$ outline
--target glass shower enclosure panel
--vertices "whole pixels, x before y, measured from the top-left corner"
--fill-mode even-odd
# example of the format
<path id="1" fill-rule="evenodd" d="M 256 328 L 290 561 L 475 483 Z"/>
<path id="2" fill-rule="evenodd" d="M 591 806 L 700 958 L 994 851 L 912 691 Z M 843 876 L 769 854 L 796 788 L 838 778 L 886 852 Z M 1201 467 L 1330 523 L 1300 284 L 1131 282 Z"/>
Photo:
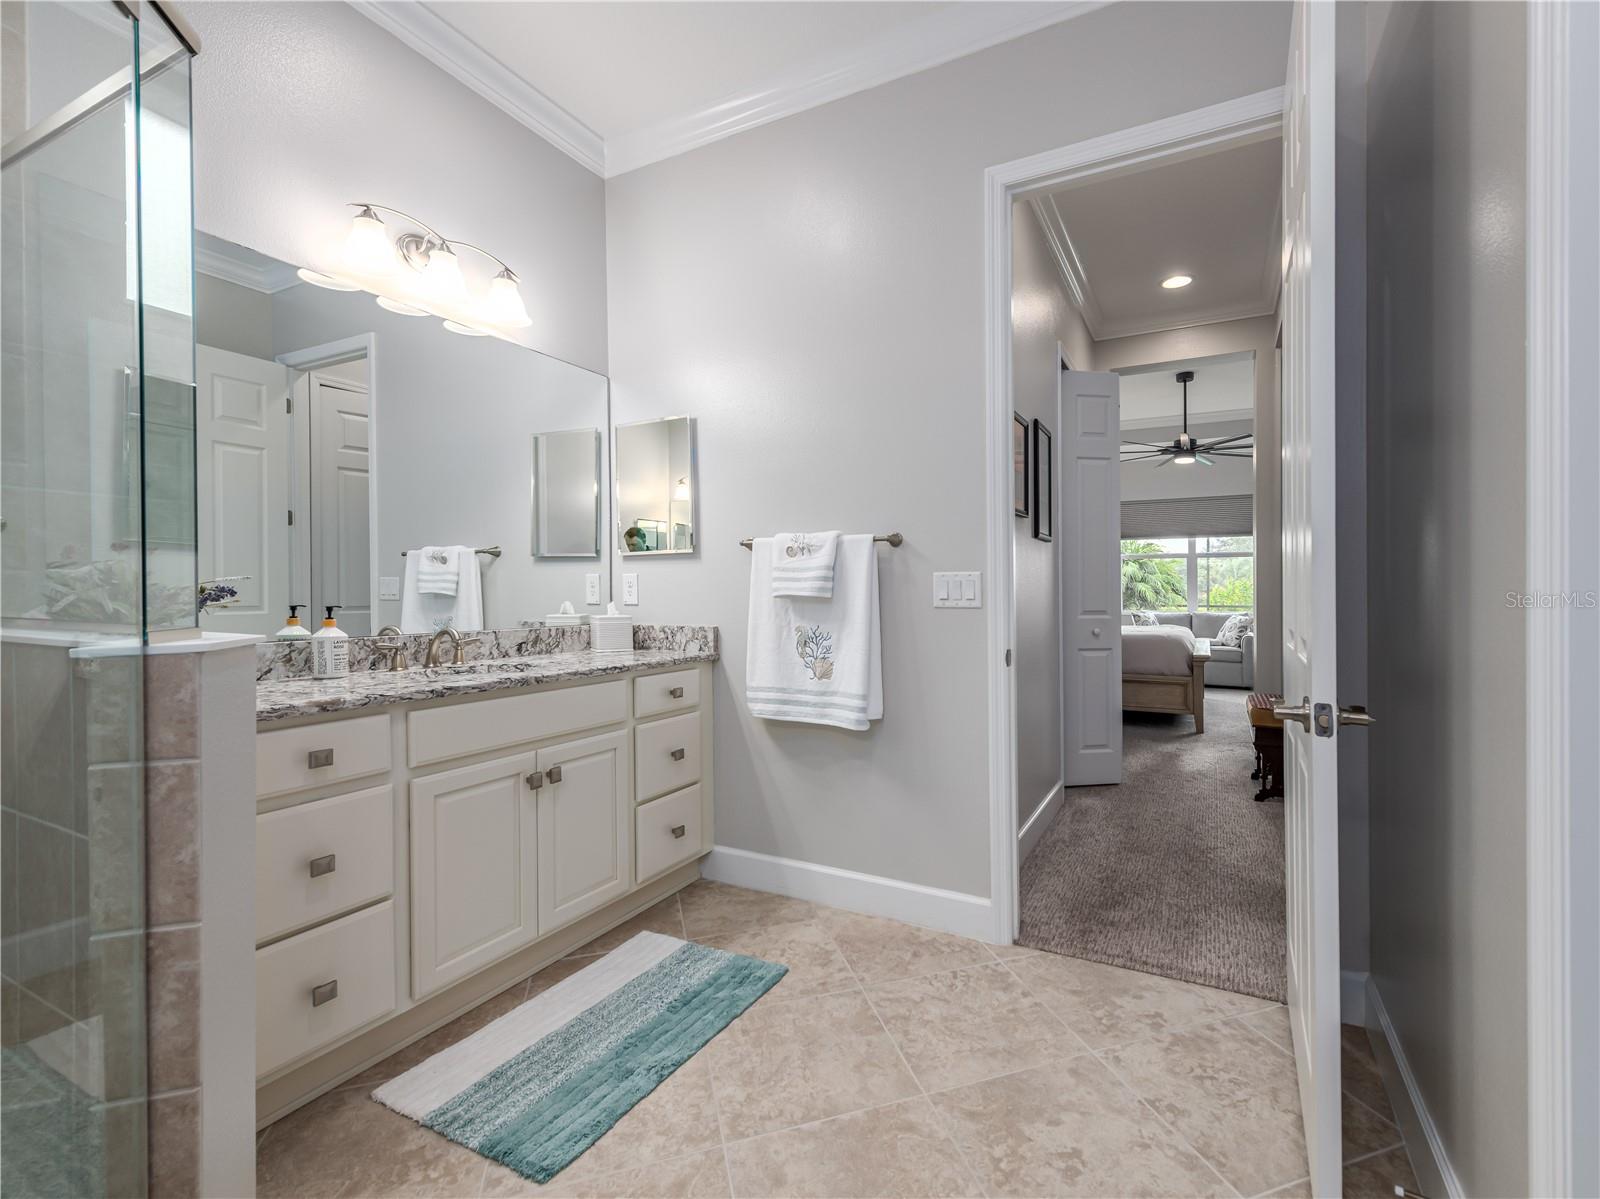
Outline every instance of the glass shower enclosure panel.
<path id="1" fill-rule="evenodd" d="M 131 10 L 109 1 L 8 3 L 0 5 L 0 581 L 0 1193 L 45 1196 L 141 1195 L 147 1189 L 144 830 L 144 645 L 195 626 L 188 54 L 149 3 Z"/>

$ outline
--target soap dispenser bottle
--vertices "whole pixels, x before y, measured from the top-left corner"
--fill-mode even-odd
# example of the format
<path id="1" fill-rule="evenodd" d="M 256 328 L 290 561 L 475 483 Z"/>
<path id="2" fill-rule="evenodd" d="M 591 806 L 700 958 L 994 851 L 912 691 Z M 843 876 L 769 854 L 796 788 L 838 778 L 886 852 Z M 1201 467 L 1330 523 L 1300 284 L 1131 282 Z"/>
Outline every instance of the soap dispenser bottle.
<path id="1" fill-rule="evenodd" d="M 289 615 L 285 626 L 276 633 L 276 639 L 283 641 L 293 641 L 311 638 L 312 634 L 302 624 L 297 614 L 299 609 L 305 605 L 295 604 L 289 606 Z"/>
<path id="2" fill-rule="evenodd" d="M 349 656 L 348 635 L 337 627 L 334 612 L 341 605 L 328 605 L 322 627 L 311 638 L 314 677 L 322 679 L 346 677 L 349 670 Z"/>

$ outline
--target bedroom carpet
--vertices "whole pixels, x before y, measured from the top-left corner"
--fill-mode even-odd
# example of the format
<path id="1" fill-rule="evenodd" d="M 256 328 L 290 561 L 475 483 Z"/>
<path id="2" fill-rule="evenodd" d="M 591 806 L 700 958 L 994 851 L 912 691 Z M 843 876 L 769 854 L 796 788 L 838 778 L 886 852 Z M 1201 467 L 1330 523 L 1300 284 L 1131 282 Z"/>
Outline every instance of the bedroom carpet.
<path id="1" fill-rule="evenodd" d="M 1242 690 L 1207 688 L 1205 734 L 1195 735 L 1190 717 L 1127 713 L 1124 722 L 1124 782 L 1117 786 L 1070 788 L 1061 810 L 1022 868 L 1020 945 L 1282 1002 L 1286 999 L 1286 954 L 1283 809 L 1281 801 L 1254 802 L 1253 759 Z"/>

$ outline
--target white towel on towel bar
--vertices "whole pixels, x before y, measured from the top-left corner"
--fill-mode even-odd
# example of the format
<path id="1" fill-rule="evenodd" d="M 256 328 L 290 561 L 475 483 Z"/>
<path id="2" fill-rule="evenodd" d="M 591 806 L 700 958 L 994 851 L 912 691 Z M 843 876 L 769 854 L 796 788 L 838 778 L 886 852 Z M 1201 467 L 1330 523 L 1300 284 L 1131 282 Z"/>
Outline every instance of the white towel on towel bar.
<path id="1" fill-rule="evenodd" d="M 399 626 L 404 633 L 432 633 L 448 626 L 464 633 L 483 630 L 482 583 L 478 556 L 469 549 L 457 557 L 458 569 L 455 592 L 451 596 L 420 591 L 418 584 L 421 554 L 414 550 L 406 555 Z"/>
<path id="2" fill-rule="evenodd" d="M 769 590 L 774 542 L 771 537 L 753 540 L 747 661 L 747 703 L 752 714 L 760 718 L 827 725 L 858 731 L 869 729 L 869 721 L 883 718 L 881 638 L 877 558 L 870 534 L 839 536 L 831 598 L 774 596 Z"/>
<path id="3" fill-rule="evenodd" d="M 828 531 L 816 533 L 779 533 L 773 537 L 771 580 L 772 595 L 779 596 L 831 597 L 833 593 L 835 566 L 840 531 Z"/>
<path id="4" fill-rule="evenodd" d="M 417 572 L 418 589 L 419 593 L 446 596 L 457 595 L 461 555 L 473 553 L 470 547 L 458 546 L 424 546 L 413 554 L 418 559 Z"/>

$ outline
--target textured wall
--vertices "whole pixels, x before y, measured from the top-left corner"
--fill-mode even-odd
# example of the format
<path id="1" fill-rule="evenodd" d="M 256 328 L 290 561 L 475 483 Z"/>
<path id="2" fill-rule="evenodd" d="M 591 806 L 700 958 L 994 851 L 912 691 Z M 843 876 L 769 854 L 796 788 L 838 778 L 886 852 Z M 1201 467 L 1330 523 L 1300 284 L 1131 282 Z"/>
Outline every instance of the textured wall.
<path id="1" fill-rule="evenodd" d="M 988 894 L 987 660 L 984 612 L 932 609 L 930 571 L 982 568 L 986 547 L 983 295 L 983 168 L 1273 86 L 1283 82 L 1289 14 L 1283 5 L 1113 5 L 1049 29 L 607 181 L 608 293 L 614 419 L 690 413 L 699 418 L 701 550 L 697 557 L 626 564 L 640 575 L 640 619 L 717 622 L 725 634 L 715 716 L 720 843 L 980 895 Z M 886 719 L 862 735 L 753 720 L 742 701 L 749 559 L 738 538 L 786 528 L 905 532 L 905 547 L 881 551 Z"/>
<path id="2" fill-rule="evenodd" d="M 1371 974 L 1465 1194 L 1527 1195 L 1525 928 L 1524 618 L 1504 597 L 1525 588 L 1524 408 L 1525 10 L 1521 4 L 1413 4 L 1372 10 L 1372 63 L 1368 87 L 1368 443 L 1371 706 L 1381 722 L 1371 730 Z"/>
<path id="3" fill-rule="evenodd" d="M 414 213 L 448 235 L 484 245 L 517 270 L 533 325 L 520 340 L 536 349 L 604 373 L 606 366 L 604 182 L 342 3 L 201 2 L 183 6 L 205 44 L 194 65 L 196 227 L 294 264 L 335 266 L 354 200 L 380 202 Z"/>

